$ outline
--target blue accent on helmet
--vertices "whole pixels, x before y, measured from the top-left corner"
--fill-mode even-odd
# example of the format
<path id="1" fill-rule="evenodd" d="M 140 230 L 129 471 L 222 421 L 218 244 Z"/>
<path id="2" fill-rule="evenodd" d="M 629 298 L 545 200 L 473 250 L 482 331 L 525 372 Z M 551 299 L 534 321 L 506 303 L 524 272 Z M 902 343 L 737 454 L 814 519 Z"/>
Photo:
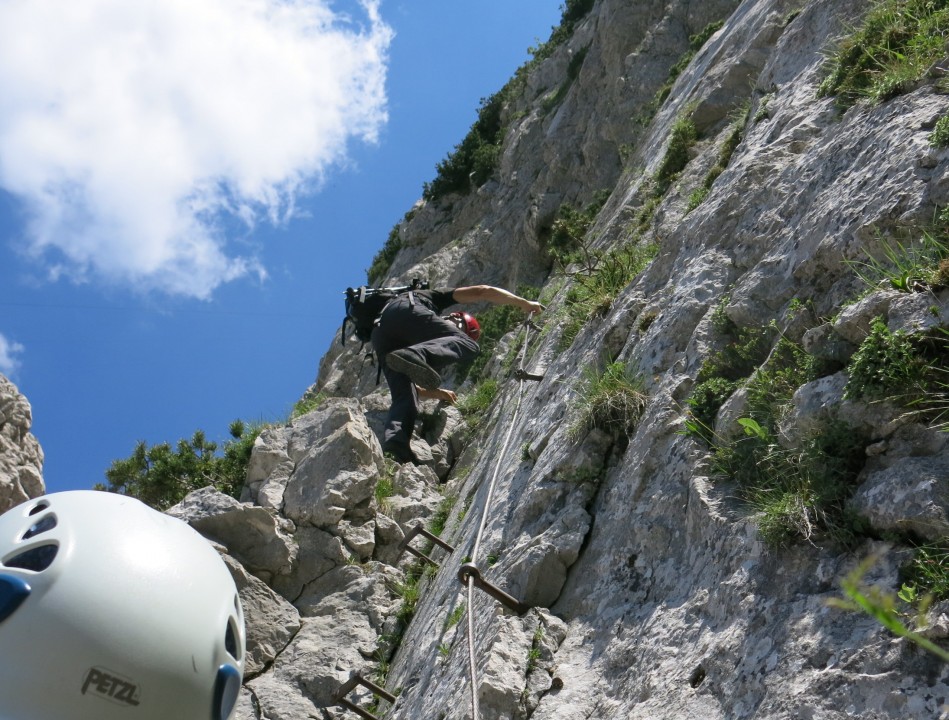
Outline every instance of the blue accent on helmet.
<path id="1" fill-rule="evenodd" d="M 215 681 L 212 720 L 227 720 L 234 708 L 240 691 L 242 678 L 240 671 L 233 666 L 225 664 L 219 667 Z"/>
<path id="2" fill-rule="evenodd" d="M 0 623 L 6 620 L 9 616 L 13 614 L 31 592 L 31 588 L 27 582 L 20 578 L 12 575 L 4 574 L 0 574 Z"/>

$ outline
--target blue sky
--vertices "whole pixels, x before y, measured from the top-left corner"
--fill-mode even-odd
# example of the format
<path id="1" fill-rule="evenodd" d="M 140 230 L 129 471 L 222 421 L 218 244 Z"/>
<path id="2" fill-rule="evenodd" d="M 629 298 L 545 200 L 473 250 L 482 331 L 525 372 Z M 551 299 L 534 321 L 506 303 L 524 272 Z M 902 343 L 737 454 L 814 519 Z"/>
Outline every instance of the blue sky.
<path id="1" fill-rule="evenodd" d="M 231 420 L 276 421 L 284 419 L 312 381 L 342 319 L 342 288 L 362 282 L 371 259 L 435 173 L 435 166 L 461 140 L 475 119 L 479 100 L 499 90 L 561 18 L 559 0 L 383 0 L 376 2 L 305 0 L 164 0 L 160 3 L 122 0 L 13 0 L 0 5 L 0 271 L 0 372 L 11 378 L 33 405 L 33 431 L 46 453 L 44 475 L 49 492 L 94 486 L 112 461 L 129 456 L 138 440 L 173 443 L 198 429 L 223 442 Z"/>

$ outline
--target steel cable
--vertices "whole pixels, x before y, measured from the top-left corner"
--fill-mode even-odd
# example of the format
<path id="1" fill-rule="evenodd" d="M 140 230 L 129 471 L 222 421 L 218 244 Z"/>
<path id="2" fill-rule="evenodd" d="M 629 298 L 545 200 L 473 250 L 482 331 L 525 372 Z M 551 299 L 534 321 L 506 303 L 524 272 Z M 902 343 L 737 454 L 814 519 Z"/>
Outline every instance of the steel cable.
<path id="1" fill-rule="evenodd" d="M 482 515 L 470 561 L 476 564 L 501 465 L 506 455 L 519 412 L 524 383 L 523 373 L 527 347 L 529 343 L 532 313 L 524 321 L 525 333 L 519 360 L 519 379 L 514 410 L 500 452 L 497 457 L 482 511 Z M 470 574 L 467 579 L 467 626 L 472 713 L 472 720 L 480 720 L 480 710 L 478 696 L 477 670 L 474 643 L 475 632 L 473 608 L 474 604 L 474 577 Z"/>

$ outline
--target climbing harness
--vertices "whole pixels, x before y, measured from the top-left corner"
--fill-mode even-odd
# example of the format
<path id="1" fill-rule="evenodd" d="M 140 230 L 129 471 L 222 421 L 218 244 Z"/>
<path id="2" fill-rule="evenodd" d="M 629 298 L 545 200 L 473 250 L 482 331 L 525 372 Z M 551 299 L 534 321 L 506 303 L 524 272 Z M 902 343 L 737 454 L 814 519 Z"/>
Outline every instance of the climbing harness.
<path id="1" fill-rule="evenodd" d="M 478 678 L 475 651 L 474 590 L 478 588 L 517 614 L 523 614 L 531 608 L 483 578 L 476 562 L 478 558 L 501 465 L 507 453 L 518 416 L 525 382 L 542 380 L 544 375 L 527 372 L 524 368 L 531 329 L 539 329 L 533 322 L 531 313 L 524 322 L 525 334 L 519 357 L 519 366 L 511 376 L 518 381 L 514 410 L 491 476 L 474 545 L 470 559 L 459 568 L 458 579 L 467 588 L 467 632 L 469 675 L 471 694 L 472 720 L 481 720 L 478 693 Z M 379 686 L 366 680 L 356 673 L 337 691 L 335 698 L 337 703 L 356 713 L 367 720 L 379 720 L 374 715 L 358 707 L 345 697 L 359 684 L 390 703 L 394 703 L 396 698 Z M 406 551 L 439 569 L 439 563 L 411 545 L 412 540 L 420 535 L 450 554 L 454 552 L 455 548 L 427 530 L 419 522 L 404 538 L 399 547 L 400 554 Z"/>

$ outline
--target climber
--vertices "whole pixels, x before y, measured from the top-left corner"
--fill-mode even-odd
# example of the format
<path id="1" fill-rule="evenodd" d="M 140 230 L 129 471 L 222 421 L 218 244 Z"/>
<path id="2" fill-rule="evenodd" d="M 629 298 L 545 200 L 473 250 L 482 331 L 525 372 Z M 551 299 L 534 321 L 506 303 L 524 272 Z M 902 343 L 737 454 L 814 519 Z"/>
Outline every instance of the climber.
<path id="1" fill-rule="evenodd" d="M 383 451 L 390 454 L 400 462 L 415 462 L 415 457 L 409 446 L 418 411 L 418 397 L 438 399 L 453 404 L 457 398 L 454 391 L 439 387 L 442 381 L 439 372 L 450 364 L 472 360 L 479 351 L 477 340 L 480 335 L 480 327 L 475 319 L 466 313 L 455 312 L 445 318 L 439 314 L 454 304 L 484 302 L 517 307 L 532 315 L 544 309 L 540 303 L 523 298 L 500 288 L 484 285 L 456 288 L 440 288 L 432 290 L 417 290 L 398 296 L 385 307 L 376 328 L 372 332 L 371 341 L 391 392 L 391 404 L 384 431 Z"/>

